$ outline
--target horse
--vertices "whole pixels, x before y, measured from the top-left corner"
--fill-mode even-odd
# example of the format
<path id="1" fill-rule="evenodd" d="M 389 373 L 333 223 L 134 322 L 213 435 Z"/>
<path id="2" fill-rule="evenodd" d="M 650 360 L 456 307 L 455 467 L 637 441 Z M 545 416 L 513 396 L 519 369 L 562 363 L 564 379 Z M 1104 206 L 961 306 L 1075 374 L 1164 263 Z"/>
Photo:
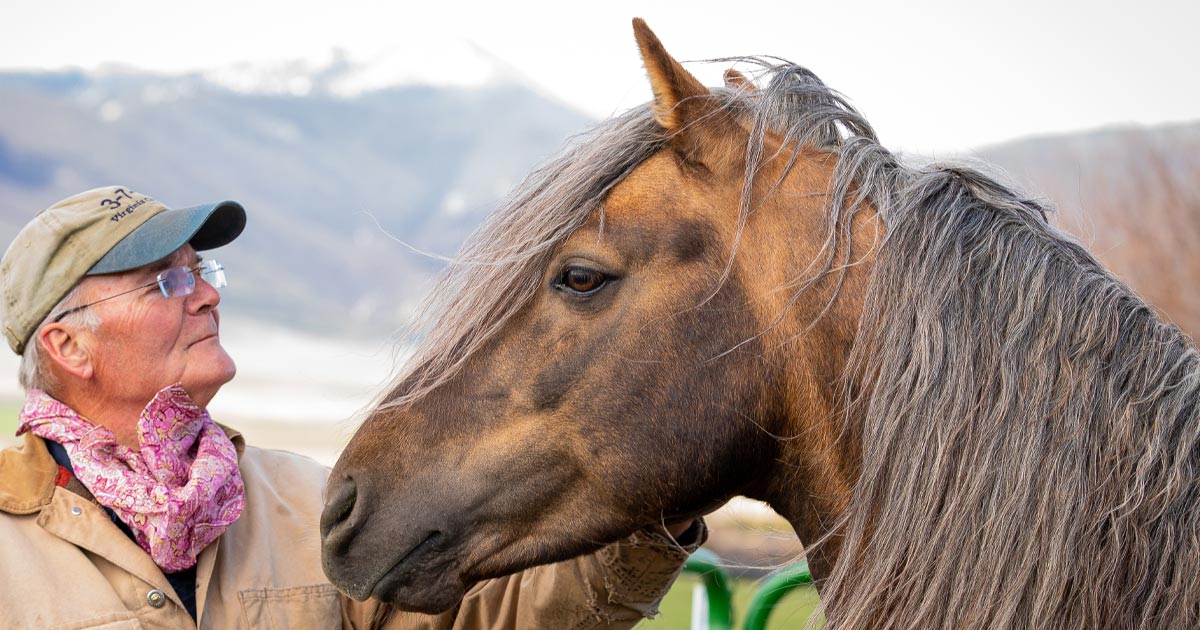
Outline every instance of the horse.
<path id="1" fill-rule="evenodd" d="M 673 58 L 643 21 L 633 26 L 654 96 L 653 102 L 598 124 L 529 176 L 475 232 L 433 290 L 422 316 L 424 337 L 396 381 L 379 400 L 333 467 L 321 524 L 324 568 L 334 584 L 355 598 L 376 597 L 406 610 L 447 611 L 478 581 L 592 551 L 644 527 L 705 514 L 736 494 L 763 500 L 788 520 L 804 544 L 829 628 L 1180 628 L 1200 625 L 1200 357 L 1191 342 L 1047 219 L 1048 208 L 975 169 L 949 164 L 910 166 L 881 146 L 868 122 L 810 71 L 784 61 L 759 59 L 758 77 L 728 70 L 724 86 L 707 89 Z"/>

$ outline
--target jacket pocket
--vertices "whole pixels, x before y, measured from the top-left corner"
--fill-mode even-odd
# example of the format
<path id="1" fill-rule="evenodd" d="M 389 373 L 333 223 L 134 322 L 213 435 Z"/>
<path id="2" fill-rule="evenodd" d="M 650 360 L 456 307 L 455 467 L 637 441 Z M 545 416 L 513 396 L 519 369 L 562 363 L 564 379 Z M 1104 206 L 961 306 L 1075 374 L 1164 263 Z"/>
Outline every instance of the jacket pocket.
<path id="1" fill-rule="evenodd" d="M 313 585 L 280 589 L 251 589 L 240 591 L 238 595 L 241 605 L 243 620 L 247 629 L 291 630 L 328 629 L 341 628 L 342 618 L 339 592 L 330 584 Z"/>

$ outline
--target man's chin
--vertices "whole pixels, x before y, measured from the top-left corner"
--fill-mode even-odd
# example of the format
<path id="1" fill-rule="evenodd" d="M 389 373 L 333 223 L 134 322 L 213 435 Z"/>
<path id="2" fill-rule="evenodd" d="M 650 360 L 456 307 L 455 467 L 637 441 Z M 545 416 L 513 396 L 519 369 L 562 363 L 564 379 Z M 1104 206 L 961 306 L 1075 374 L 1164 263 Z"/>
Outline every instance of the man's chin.
<path id="1" fill-rule="evenodd" d="M 236 368 L 232 360 L 228 360 L 226 369 L 216 370 L 199 378 L 186 378 L 182 381 L 182 385 L 194 402 L 202 408 L 206 408 L 221 388 L 232 380 L 236 374 Z"/>

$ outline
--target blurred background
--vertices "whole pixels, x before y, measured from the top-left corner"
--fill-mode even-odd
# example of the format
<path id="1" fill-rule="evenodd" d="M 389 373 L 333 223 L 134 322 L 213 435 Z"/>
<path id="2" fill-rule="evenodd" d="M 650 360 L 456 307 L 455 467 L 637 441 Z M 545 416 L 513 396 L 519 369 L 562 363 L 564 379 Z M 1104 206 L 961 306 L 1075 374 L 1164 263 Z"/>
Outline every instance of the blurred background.
<path id="1" fill-rule="evenodd" d="M 442 263 L 420 252 L 448 256 L 503 195 L 575 132 L 651 97 L 628 24 L 632 16 L 644 16 L 677 59 L 699 60 L 736 55 L 776 55 L 806 65 L 844 94 L 872 121 L 885 145 L 915 160 L 967 158 L 990 162 L 1025 189 L 1056 204 L 1057 220 L 1186 332 L 1200 332 L 1200 251 L 1200 82 L 1195 81 L 1200 4 L 1188 1 L 967 3 L 948 1 L 724 4 L 713 2 L 500 3 L 252 2 L 161 3 L 144 0 L 97 3 L 76 1 L 5 4 L 6 34 L 0 41 L 0 241 L 6 244 L 35 212 L 68 195 L 101 185 L 122 184 L 178 207 L 223 199 L 240 200 L 250 212 L 247 230 L 234 245 L 213 253 L 228 269 L 230 285 L 224 293 L 222 339 L 239 364 L 239 376 L 213 401 L 212 414 L 260 445 L 289 449 L 330 464 L 407 349 L 398 334 Z M 711 547 L 751 578 L 801 552 L 786 525 L 761 505 L 741 500 L 714 517 Z M 0 357 L 0 445 L 10 443 L 22 394 L 15 381 L 16 356 Z M 717 84 L 728 63 L 688 65 L 707 84 Z M 647 627 L 687 627 L 672 603 L 666 616 Z M 776 618 L 793 625 L 805 613 L 793 610 Z"/>

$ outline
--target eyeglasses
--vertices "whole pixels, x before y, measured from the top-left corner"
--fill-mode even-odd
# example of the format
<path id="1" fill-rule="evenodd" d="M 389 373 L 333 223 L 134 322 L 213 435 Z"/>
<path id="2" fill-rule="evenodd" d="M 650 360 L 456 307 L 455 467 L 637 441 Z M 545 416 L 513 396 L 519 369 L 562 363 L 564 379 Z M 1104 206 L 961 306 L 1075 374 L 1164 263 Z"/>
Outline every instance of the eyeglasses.
<path id="1" fill-rule="evenodd" d="M 197 273 L 216 290 L 228 286 L 223 266 L 215 260 L 205 260 L 194 267 L 182 266 L 165 270 L 157 276 L 155 282 L 144 285 L 79 306 L 61 312 L 51 321 L 58 323 L 66 316 L 99 303 L 142 290 L 157 286 L 165 298 L 183 297 L 192 294 L 195 290 Z"/>

